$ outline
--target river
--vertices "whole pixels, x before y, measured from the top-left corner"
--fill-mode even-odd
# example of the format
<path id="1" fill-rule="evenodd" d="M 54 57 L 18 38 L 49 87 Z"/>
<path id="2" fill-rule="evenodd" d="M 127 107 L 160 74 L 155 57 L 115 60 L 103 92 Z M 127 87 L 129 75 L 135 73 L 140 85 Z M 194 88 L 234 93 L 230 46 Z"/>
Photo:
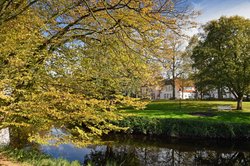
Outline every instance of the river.
<path id="1" fill-rule="evenodd" d="M 55 158 L 63 158 L 72 161 L 76 160 L 85 165 L 88 163 L 98 166 L 114 165 L 135 166 L 163 166 L 171 165 L 171 166 L 188 165 L 250 165 L 250 142 L 248 141 L 209 140 L 187 139 L 173 139 L 161 137 L 161 138 L 156 137 L 134 136 L 115 135 L 104 138 L 107 143 L 103 145 L 93 145 L 83 148 L 77 148 L 70 144 L 64 144 L 57 147 L 53 146 L 47 146 L 43 145 L 40 147 L 41 151 Z"/>

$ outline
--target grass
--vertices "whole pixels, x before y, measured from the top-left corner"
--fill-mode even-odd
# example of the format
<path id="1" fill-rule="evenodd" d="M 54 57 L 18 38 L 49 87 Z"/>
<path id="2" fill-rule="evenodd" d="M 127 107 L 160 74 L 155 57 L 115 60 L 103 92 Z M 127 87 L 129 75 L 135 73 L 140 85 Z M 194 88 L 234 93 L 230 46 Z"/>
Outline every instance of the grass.
<path id="1" fill-rule="evenodd" d="M 250 102 L 244 102 L 242 111 L 235 110 L 236 105 L 236 101 L 179 101 L 163 100 L 158 101 L 154 101 L 149 104 L 146 109 L 142 110 L 125 110 L 121 111 L 123 114 L 131 116 L 141 116 L 151 118 L 177 119 L 195 120 L 208 121 L 220 122 L 243 123 L 250 124 Z M 220 105 L 229 105 L 234 109 L 230 111 L 218 111 L 216 107 Z M 207 116 L 191 115 L 196 112 L 203 113 L 210 113 L 214 116 Z"/>
<path id="2" fill-rule="evenodd" d="M 19 149 L 8 146 L 6 147 L 0 147 L 0 155 L 2 155 L 11 161 L 15 161 L 16 165 L 29 166 L 78 166 L 82 165 L 80 163 L 76 161 L 70 162 L 64 159 L 54 159 L 51 157 L 38 151 L 30 149 Z M 0 160 L 0 164 L 1 166 L 1 162 Z"/>
<path id="3" fill-rule="evenodd" d="M 127 109 L 120 112 L 126 117 L 122 120 L 117 122 L 119 126 L 129 128 L 124 132 L 131 134 L 157 135 L 161 135 L 180 138 L 198 138 L 231 139 L 250 139 L 250 103 L 244 102 L 243 106 L 244 110 L 240 111 L 235 109 L 227 111 L 218 111 L 217 108 L 218 106 L 229 105 L 234 108 L 237 102 L 223 101 L 183 101 L 179 101 L 161 100 L 159 101 L 154 101 L 147 105 L 146 109 L 142 110 L 137 110 Z"/>

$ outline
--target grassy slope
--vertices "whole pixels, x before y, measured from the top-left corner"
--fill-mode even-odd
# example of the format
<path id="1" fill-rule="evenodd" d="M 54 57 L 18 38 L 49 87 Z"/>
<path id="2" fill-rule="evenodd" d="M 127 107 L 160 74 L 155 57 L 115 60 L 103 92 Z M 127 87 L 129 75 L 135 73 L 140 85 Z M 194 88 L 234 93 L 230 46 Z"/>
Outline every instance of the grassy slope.
<path id="1" fill-rule="evenodd" d="M 0 166 L 1 166 L 1 164 L 5 166 L 78 166 L 82 165 L 80 163 L 76 161 L 70 162 L 64 159 L 59 158 L 57 159 L 51 157 L 38 151 L 30 149 L 20 149 L 9 147 L 0 147 Z"/>
<path id="2" fill-rule="evenodd" d="M 217 111 L 217 106 L 222 105 L 231 105 L 232 108 L 235 108 L 236 102 L 226 101 L 181 101 L 181 107 L 180 105 L 180 101 L 167 101 L 162 100 L 160 101 L 155 101 L 150 103 L 145 110 L 139 110 L 141 111 L 133 110 L 126 110 L 121 112 L 130 115 L 140 116 L 144 116 L 152 118 L 165 118 L 186 119 L 195 120 L 224 122 L 241 123 L 246 123 L 250 124 L 250 102 L 244 102 L 243 105 L 243 111 L 231 110 L 233 111 Z M 211 117 L 199 116 L 195 115 L 191 115 L 189 114 L 193 112 L 210 112 L 215 114 L 215 116 Z"/>

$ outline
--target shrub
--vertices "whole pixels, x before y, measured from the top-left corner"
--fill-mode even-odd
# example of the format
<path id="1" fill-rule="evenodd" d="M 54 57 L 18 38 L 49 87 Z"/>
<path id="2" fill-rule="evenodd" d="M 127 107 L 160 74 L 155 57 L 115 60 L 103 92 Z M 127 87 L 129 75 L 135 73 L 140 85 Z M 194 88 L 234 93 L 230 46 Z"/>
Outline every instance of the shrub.
<path id="1" fill-rule="evenodd" d="M 250 125 L 248 124 L 239 123 L 221 122 L 206 121 L 192 120 L 170 119 L 164 118 L 166 119 L 151 118 L 145 117 L 131 116 L 115 123 L 122 127 L 126 127 L 130 128 L 125 133 L 135 134 L 156 135 L 161 135 L 175 137 L 191 137 L 214 138 L 226 138 L 230 139 L 241 138 L 250 139 Z"/>

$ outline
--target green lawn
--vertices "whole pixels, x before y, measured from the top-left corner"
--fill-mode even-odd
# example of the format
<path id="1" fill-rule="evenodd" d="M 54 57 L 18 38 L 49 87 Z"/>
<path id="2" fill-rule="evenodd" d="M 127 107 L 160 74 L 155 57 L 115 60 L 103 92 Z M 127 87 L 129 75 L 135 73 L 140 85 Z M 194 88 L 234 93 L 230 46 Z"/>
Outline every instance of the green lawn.
<path id="1" fill-rule="evenodd" d="M 126 110 L 122 111 L 123 114 L 137 116 L 144 116 L 152 118 L 165 118 L 184 119 L 208 121 L 233 122 L 231 123 L 246 123 L 250 124 L 250 102 L 243 102 L 243 111 L 238 111 L 233 108 L 235 108 L 237 103 L 234 101 L 181 101 L 181 105 L 179 101 L 159 100 L 161 101 L 154 101 L 149 104 L 148 105 L 146 109 L 142 110 Z M 231 111 L 218 111 L 216 107 L 220 105 L 231 105 L 231 106 L 233 110 Z M 198 113 L 196 112 L 203 114 L 200 112 L 204 112 L 207 113 L 213 116 L 195 115 L 190 115 L 193 113 Z"/>

